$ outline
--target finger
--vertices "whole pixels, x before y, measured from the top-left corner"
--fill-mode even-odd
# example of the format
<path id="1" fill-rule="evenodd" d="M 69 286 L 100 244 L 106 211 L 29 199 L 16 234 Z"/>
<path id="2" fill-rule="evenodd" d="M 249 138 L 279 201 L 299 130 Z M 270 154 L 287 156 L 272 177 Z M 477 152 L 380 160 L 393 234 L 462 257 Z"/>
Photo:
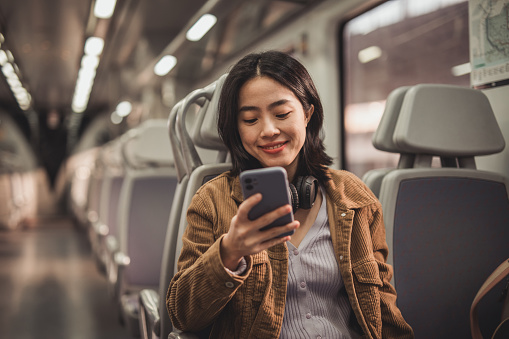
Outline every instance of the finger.
<path id="1" fill-rule="evenodd" d="M 246 240 L 246 246 L 251 248 L 258 249 L 260 245 L 266 242 L 275 238 L 280 238 L 282 234 L 285 234 L 293 231 L 300 226 L 300 222 L 296 220 L 282 226 L 275 226 L 262 231 L 254 229 Z"/>
<path id="2" fill-rule="evenodd" d="M 245 200 L 239 205 L 239 209 L 238 210 L 237 215 L 243 219 L 248 219 L 248 212 L 263 199 L 261 193 L 256 193 Z"/>
<path id="3" fill-rule="evenodd" d="M 262 228 L 265 226 L 270 224 L 276 220 L 290 213 L 292 209 L 292 207 L 291 206 L 287 204 L 280 207 L 274 210 L 263 215 L 257 219 L 256 220 L 256 224 L 260 227 L 258 228 Z"/>
<path id="4" fill-rule="evenodd" d="M 293 231 L 299 227 L 300 226 L 300 222 L 296 220 L 292 222 L 285 225 L 281 226 L 272 227 L 266 230 L 260 232 L 264 234 L 264 238 L 268 240 L 273 238 L 278 237 L 282 234 L 284 234 Z"/>
<path id="5" fill-rule="evenodd" d="M 268 240 L 261 244 L 261 247 L 264 247 L 259 251 L 264 250 L 277 245 L 280 244 L 284 243 L 290 240 L 291 238 L 291 236 L 286 236 L 284 237 L 278 237 Z"/>

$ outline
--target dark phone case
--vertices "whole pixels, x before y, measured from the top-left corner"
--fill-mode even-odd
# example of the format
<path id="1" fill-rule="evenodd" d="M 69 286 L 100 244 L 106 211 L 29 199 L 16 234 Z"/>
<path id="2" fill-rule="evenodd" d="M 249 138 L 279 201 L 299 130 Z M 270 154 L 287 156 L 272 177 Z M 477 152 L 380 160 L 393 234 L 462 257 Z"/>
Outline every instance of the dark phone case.
<path id="1" fill-rule="evenodd" d="M 286 171 L 281 167 L 271 167 L 245 171 L 240 174 L 240 180 L 244 197 L 245 200 L 250 196 L 256 193 L 262 193 L 262 201 L 253 207 L 248 214 L 249 220 L 254 220 L 263 215 L 277 208 L 286 204 L 291 204 L 290 195 L 288 187 L 288 181 Z M 277 219 L 260 230 L 264 230 L 271 227 L 285 225 L 293 221 L 293 212 Z M 294 230 L 278 236 L 281 237 L 293 234 Z"/>

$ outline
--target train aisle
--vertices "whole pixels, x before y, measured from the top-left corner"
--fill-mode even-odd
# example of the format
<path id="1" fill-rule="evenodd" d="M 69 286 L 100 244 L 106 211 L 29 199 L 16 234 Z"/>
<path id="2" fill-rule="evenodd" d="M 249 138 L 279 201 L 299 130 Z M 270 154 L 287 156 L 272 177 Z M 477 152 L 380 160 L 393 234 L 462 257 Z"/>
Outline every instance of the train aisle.
<path id="1" fill-rule="evenodd" d="M 23 339 L 27 338 L 76 339 L 107 339 L 130 338 L 127 329 L 121 326 L 118 320 L 118 314 L 108 293 L 106 278 L 98 272 L 91 255 L 91 251 L 84 232 L 77 229 L 69 218 L 60 216 L 50 216 L 41 219 L 36 227 L 12 232 L 0 230 L 0 338 Z"/>

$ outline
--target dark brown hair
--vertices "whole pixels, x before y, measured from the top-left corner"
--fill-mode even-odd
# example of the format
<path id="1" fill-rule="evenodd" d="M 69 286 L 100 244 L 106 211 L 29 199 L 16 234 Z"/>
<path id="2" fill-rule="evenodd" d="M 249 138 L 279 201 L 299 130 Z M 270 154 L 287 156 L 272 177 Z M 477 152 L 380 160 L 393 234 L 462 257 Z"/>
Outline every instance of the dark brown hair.
<path id="1" fill-rule="evenodd" d="M 297 60 L 285 53 L 276 51 L 268 51 L 266 52 L 249 54 L 236 63 L 231 69 L 222 87 L 219 103 L 218 130 L 223 141 L 229 150 L 232 160 L 232 171 L 235 176 L 245 170 L 262 167 L 258 160 L 249 154 L 244 148 L 239 134 L 237 120 L 240 90 L 247 81 L 258 76 L 264 76 L 269 77 L 291 90 L 299 100 L 306 113 L 313 104 L 314 111 L 307 126 L 305 143 L 300 151 L 296 177 L 310 175 L 315 177 L 323 184 L 328 180 L 325 167 L 332 163 L 332 159 L 325 153 L 325 148 L 320 137 L 323 121 L 323 108 L 317 91 L 309 74 L 303 65 Z"/>

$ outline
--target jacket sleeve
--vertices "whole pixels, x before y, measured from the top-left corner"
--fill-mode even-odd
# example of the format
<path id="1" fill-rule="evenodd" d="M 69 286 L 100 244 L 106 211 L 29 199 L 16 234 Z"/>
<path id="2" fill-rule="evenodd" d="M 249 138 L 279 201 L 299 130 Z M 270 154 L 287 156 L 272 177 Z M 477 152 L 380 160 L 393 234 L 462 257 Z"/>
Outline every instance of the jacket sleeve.
<path id="1" fill-rule="evenodd" d="M 187 213 L 188 226 L 183 236 L 183 246 L 178 263 L 179 272 L 171 280 L 166 299 L 167 310 L 174 326 L 183 331 L 198 331 L 210 325 L 223 309 L 249 274 L 252 267 L 251 259 L 247 257 L 247 269 L 244 275 L 238 276 L 229 273 L 225 270 L 220 257 L 220 244 L 223 236 L 215 237 L 213 224 L 217 221 L 211 199 L 203 199 L 200 194 L 196 194 L 193 198 Z"/>
<path id="2" fill-rule="evenodd" d="M 391 265 L 387 264 L 388 248 L 386 240 L 385 227 L 383 222 L 382 209 L 380 203 L 375 203 L 371 209 L 370 228 L 371 236 L 373 243 L 374 256 L 378 266 L 380 275 L 383 285 L 379 288 L 382 325 L 382 338 L 414 338 L 413 330 L 410 326 L 404 319 L 399 309 L 396 305 L 396 292 L 394 288 L 390 283 L 393 275 L 393 269 Z"/>

